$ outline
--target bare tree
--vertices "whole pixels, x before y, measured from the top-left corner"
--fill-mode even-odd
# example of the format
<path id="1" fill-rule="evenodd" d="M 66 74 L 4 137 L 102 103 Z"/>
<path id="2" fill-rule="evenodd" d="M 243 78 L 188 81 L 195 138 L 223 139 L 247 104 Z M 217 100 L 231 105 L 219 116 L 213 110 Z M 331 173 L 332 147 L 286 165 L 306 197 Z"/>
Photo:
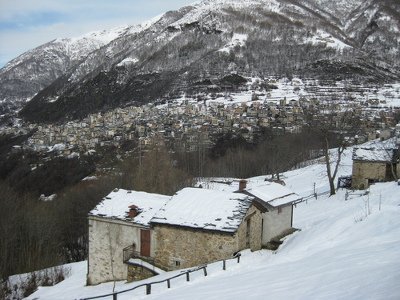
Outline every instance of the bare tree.
<path id="1" fill-rule="evenodd" d="M 336 156 L 334 159 L 330 151 L 330 145 L 329 140 L 327 136 L 324 137 L 325 141 L 325 142 L 323 150 L 325 161 L 330 190 L 330 194 L 331 196 L 335 194 L 336 192 L 335 185 L 335 181 L 336 177 L 343 153 L 346 148 L 345 143 L 342 141 L 338 146 L 336 150 Z M 333 165 L 333 172 L 332 169 L 332 163 Z"/>
<path id="2" fill-rule="evenodd" d="M 333 98 L 325 103 L 322 103 L 322 108 L 318 115 L 309 116 L 312 130 L 315 134 L 315 138 L 319 141 L 320 145 L 325 161 L 330 192 L 331 197 L 336 193 L 335 182 L 338 170 L 342 159 L 342 155 L 347 145 L 344 134 L 353 135 L 360 132 L 360 125 L 356 118 L 354 118 L 352 111 L 340 106 Z"/>
<path id="3" fill-rule="evenodd" d="M 118 176 L 119 187 L 127 189 L 131 189 L 144 191 L 154 193 L 168 194 L 171 195 L 181 188 L 187 185 L 191 177 L 184 171 L 176 167 L 171 155 L 164 145 L 156 145 L 152 146 L 149 146 L 144 150 L 142 155 L 138 157 L 134 157 L 126 159 L 117 167 L 119 175 Z"/>

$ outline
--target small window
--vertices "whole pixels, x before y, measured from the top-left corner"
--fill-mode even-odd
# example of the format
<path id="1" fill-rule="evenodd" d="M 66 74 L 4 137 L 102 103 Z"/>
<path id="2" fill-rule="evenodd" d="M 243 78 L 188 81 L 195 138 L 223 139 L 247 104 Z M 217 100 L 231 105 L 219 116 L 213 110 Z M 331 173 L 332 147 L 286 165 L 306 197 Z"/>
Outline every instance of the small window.
<path id="1" fill-rule="evenodd" d="M 278 207 L 278 214 L 282 213 L 282 207 Z"/>
<path id="2" fill-rule="evenodd" d="M 181 263 L 179 260 L 175 260 L 175 266 L 178 267 L 182 264 Z"/>

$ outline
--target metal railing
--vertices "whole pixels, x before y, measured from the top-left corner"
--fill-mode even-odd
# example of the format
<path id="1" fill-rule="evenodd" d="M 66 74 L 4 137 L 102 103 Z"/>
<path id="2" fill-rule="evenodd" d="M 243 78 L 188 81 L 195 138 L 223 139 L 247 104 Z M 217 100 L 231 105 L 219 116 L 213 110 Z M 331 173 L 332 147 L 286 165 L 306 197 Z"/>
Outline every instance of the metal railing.
<path id="1" fill-rule="evenodd" d="M 186 270 L 181 272 L 181 273 L 163 280 L 157 281 L 141 284 L 129 289 L 124 290 L 106 294 L 97 296 L 84 298 L 80 298 L 80 300 L 85 300 L 98 299 L 112 296 L 113 300 L 117 300 L 118 295 L 124 293 L 135 290 L 142 287 L 145 287 L 145 291 L 146 295 L 151 294 L 152 286 L 156 284 L 167 283 L 167 288 L 171 288 L 171 280 L 180 277 L 185 276 L 187 282 L 189 282 L 191 273 L 199 271 L 203 271 L 204 276 L 208 275 L 207 269 L 208 265 L 203 265 L 192 269 Z M 214 263 L 218 262 L 222 262 L 222 269 L 226 271 L 226 261 L 236 259 L 238 264 L 240 262 L 241 252 L 237 252 L 232 258 L 219 260 L 212 262 Z"/>
<path id="2" fill-rule="evenodd" d="M 142 254 L 139 253 L 141 252 L 135 251 L 133 246 L 128 246 L 123 249 L 123 262 L 127 264 L 132 257 L 134 259 L 137 258 L 150 263 L 153 264 L 154 264 L 154 258 L 140 255 Z"/>
<path id="3" fill-rule="evenodd" d="M 123 249 L 123 262 L 126 263 L 129 259 L 134 257 L 134 247 L 132 246 L 128 246 Z"/>

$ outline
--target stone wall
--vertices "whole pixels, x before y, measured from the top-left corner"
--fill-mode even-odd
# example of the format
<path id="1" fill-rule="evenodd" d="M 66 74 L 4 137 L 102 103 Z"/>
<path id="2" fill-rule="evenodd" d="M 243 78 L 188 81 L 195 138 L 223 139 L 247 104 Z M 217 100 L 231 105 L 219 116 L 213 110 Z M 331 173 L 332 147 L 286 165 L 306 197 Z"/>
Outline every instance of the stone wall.
<path id="1" fill-rule="evenodd" d="M 161 224 L 155 225 L 154 230 L 158 240 L 158 245 L 155 256 L 155 264 L 158 266 L 167 270 L 172 270 L 190 267 L 229 257 L 238 250 L 238 244 L 236 235 L 225 234 L 218 232 L 199 230 L 180 227 L 175 227 Z"/>
<path id="2" fill-rule="evenodd" d="M 247 243 L 248 245 L 246 234 L 247 236 L 247 220 L 250 219 L 250 241 L 249 239 L 250 249 L 253 251 L 260 250 L 262 245 L 262 214 L 255 206 L 251 206 L 248 211 L 244 219 L 237 232 L 238 238 L 238 250 L 242 250 L 248 248 Z"/>
<path id="3" fill-rule="evenodd" d="M 290 203 L 290 205 L 284 206 L 280 209 L 276 208 L 272 208 L 267 212 L 263 214 L 263 228 L 262 245 L 264 246 L 274 237 L 280 234 L 286 230 L 292 227 L 292 213 L 293 207 Z"/>
<path id="4" fill-rule="evenodd" d="M 154 231 L 157 241 L 157 249 L 155 253 L 155 264 L 158 266 L 167 270 L 172 270 L 191 267 L 226 258 L 231 258 L 234 253 L 246 248 L 247 217 L 250 219 L 250 245 L 252 250 L 257 250 L 261 249 L 261 212 L 253 206 L 248 211 L 245 218 L 235 234 L 224 233 L 210 230 L 193 229 L 184 227 L 172 226 L 161 224 L 155 224 Z"/>
<path id="5" fill-rule="evenodd" d="M 140 250 L 140 227 L 132 223 L 122 221 L 96 217 L 89 217 L 89 242 L 88 265 L 87 284 L 91 285 L 114 280 L 127 280 L 127 265 L 123 263 L 123 249 L 135 243 L 137 245 L 136 249 Z"/>
<path id="6" fill-rule="evenodd" d="M 375 181 L 387 181 L 391 177 L 390 170 L 391 169 L 387 170 L 387 164 L 383 162 L 373 162 L 357 161 L 353 161 L 352 174 L 352 187 L 358 189 L 364 189 L 368 188 L 368 180 L 371 179 Z M 399 166 L 398 164 L 397 169 L 398 175 L 400 170 Z"/>
<path id="7" fill-rule="evenodd" d="M 127 281 L 129 282 L 142 280 L 155 276 L 155 273 L 145 267 L 138 265 L 134 265 L 130 264 L 128 265 L 127 274 Z"/>

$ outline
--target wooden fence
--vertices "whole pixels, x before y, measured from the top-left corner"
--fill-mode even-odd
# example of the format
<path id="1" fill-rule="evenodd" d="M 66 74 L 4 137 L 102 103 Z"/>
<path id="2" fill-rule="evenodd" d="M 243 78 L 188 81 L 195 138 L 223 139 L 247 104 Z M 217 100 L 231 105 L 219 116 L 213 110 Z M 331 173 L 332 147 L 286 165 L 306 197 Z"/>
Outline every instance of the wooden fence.
<path id="1" fill-rule="evenodd" d="M 98 299 L 112 296 L 113 300 L 118 300 L 118 295 L 124 293 L 135 290 L 144 286 L 146 295 L 151 294 L 152 288 L 153 285 L 158 284 L 166 283 L 167 288 L 171 288 L 171 280 L 179 277 L 186 276 L 186 281 L 190 281 L 190 274 L 196 272 L 202 271 L 205 277 L 208 275 L 207 270 L 207 265 L 203 265 L 192 269 L 186 270 L 181 273 L 163 280 L 155 281 L 148 283 L 141 284 L 129 289 L 124 290 L 97 296 L 84 298 L 80 298 L 80 300 Z M 226 271 L 226 261 L 229 260 L 236 259 L 239 264 L 241 255 L 242 254 L 238 253 L 229 259 L 224 259 L 215 262 L 222 262 L 222 269 Z"/>

